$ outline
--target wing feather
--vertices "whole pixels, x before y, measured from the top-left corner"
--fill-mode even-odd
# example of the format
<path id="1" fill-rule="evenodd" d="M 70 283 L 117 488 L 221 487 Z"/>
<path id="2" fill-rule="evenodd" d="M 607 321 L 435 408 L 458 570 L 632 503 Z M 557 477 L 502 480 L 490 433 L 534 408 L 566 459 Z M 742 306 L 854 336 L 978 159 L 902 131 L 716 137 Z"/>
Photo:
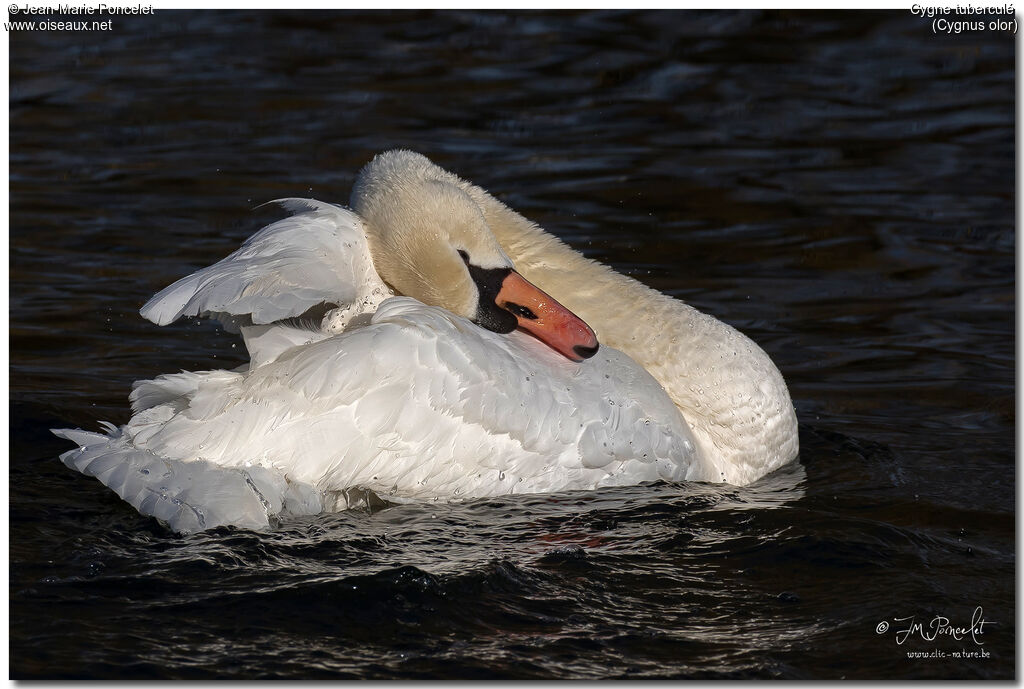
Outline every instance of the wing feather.
<path id="1" fill-rule="evenodd" d="M 260 325 L 300 316 L 320 304 L 352 305 L 365 294 L 382 285 L 374 270 L 360 219 L 352 212 L 334 205 L 309 199 L 281 199 L 274 202 L 297 214 L 278 221 L 257 232 L 236 251 L 217 263 L 181 279 L 158 293 L 141 308 L 140 315 L 161 326 L 186 316 L 211 316 L 229 322 L 238 317 L 248 317 L 252 324 Z"/>

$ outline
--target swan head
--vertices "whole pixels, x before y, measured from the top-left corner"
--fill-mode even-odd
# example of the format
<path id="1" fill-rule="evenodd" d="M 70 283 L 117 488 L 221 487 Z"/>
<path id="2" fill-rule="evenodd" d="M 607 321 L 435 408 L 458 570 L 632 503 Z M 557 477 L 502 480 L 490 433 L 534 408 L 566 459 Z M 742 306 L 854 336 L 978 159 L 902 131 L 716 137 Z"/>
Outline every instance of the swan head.
<path id="1" fill-rule="evenodd" d="M 490 229 L 479 206 L 459 185 L 456 179 L 423 156 L 409 151 L 391 151 L 376 156 L 360 173 L 353 188 L 350 206 L 363 219 L 374 264 L 379 276 L 398 293 L 446 309 L 496 333 L 508 333 L 520 327 L 570 359 L 578 362 L 595 354 L 599 345 L 591 328 L 555 300 L 520 276 Z"/>

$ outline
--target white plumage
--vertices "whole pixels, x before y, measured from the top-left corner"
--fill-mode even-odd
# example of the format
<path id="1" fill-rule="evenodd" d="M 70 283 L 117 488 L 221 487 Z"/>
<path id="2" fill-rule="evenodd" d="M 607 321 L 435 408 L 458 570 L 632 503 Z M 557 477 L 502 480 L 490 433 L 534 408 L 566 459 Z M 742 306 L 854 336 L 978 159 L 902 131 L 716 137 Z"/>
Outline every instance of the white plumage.
<path id="1" fill-rule="evenodd" d="M 155 516 L 182 533 L 227 524 L 251 528 L 265 528 L 278 514 L 308 514 L 347 507 L 368 490 L 393 501 L 455 499 L 632 484 L 653 479 L 722 481 L 727 463 L 685 420 L 678 400 L 629 355 L 603 344 L 594 357 L 577 364 L 527 333 L 493 333 L 450 311 L 393 293 L 376 272 L 367 238 L 376 237 L 374 223 L 338 206 L 292 198 L 281 203 L 297 214 L 264 228 L 230 256 L 169 286 L 143 307 L 142 315 L 162 326 L 184 316 L 210 316 L 240 330 L 252 357 L 249 365 L 235 371 L 182 372 L 136 383 L 130 397 L 134 417 L 120 429 L 107 425 L 107 434 L 62 429 L 54 432 L 80 445 L 61 456 L 66 465 L 99 479 L 144 514 Z M 778 447 L 763 449 L 758 476 L 795 456 L 795 417 Z M 404 151 L 377 156 L 392 165 L 403 155 L 413 169 L 426 159 Z M 502 238 L 497 222 L 485 220 L 484 228 Z M 515 246 L 501 245 L 519 268 Z M 793 416 L 787 393 L 782 410 Z"/>

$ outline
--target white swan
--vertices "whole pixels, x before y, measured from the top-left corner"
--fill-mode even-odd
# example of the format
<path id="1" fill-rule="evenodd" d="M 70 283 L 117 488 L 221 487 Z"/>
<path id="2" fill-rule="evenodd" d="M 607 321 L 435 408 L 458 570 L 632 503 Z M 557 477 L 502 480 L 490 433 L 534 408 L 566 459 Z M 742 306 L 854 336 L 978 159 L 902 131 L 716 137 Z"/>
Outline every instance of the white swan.
<path id="1" fill-rule="evenodd" d="M 236 371 L 183 372 L 136 383 L 130 397 L 134 414 L 127 425 L 100 434 L 62 428 L 53 432 L 80 445 L 60 457 L 67 465 L 97 478 L 142 512 L 185 532 L 226 524 L 260 529 L 279 513 L 309 513 L 341 508 L 372 492 L 393 500 L 452 499 L 630 484 L 657 479 L 748 483 L 792 460 L 798 453 L 797 421 L 783 378 L 762 349 L 733 328 L 577 253 L 479 188 L 407 150 L 378 154 L 361 172 L 352 191 L 352 211 L 308 199 L 281 202 L 297 214 L 266 227 L 224 260 L 172 284 L 143 306 L 142 315 L 162 326 L 183 316 L 210 315 L 241 331 L 252 360 Z"/>

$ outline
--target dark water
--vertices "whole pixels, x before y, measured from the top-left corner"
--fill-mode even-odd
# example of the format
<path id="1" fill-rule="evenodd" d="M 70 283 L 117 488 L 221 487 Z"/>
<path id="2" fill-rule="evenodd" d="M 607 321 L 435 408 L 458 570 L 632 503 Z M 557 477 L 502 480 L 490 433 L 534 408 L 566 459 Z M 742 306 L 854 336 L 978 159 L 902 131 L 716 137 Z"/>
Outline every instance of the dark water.
<path id="1" fill-rule="evenodd" d="M 10 669 L 15 678 L 343 677 L 406 678 L 574 677 L 1011 678 L 1015 662 L 1014 306 L 1014 42 L 1005 32 L 937 36 L 911 12 L 814 14 L 787 12 L 631 13 L 166 13 L 117 20 L 109 33 L 14 32 L 10 34 Z M 802 425 L 800 462 L 749 487 L 662 484 L 588 492 L 348 512 L 289 522 L 269 534 L 228 529 L 178 538 L 55 458 L 68 445 L 48 435 L 48 427 L 127 421 L 130 383 L 159 373 L 239 365 L 241 345 L 206 322 L 159 328 L 139 318 L 137 308 L 160 287 L 223 256 L 276 214 L 251 207 L 277 197 L 301 195 L 344 202 L 356 171 L 375 151 L 410 146 L 487 188 L 582 251 L 741 328 L 772 354 L 788 380 Z M 927 628 L 937 615 L 963 628 L 979 605 L 987 622 L 979 637 L 896 640 L 907 616 Z M 908 651 L 945 652 L 946 658 L 908 658 Z"/>

